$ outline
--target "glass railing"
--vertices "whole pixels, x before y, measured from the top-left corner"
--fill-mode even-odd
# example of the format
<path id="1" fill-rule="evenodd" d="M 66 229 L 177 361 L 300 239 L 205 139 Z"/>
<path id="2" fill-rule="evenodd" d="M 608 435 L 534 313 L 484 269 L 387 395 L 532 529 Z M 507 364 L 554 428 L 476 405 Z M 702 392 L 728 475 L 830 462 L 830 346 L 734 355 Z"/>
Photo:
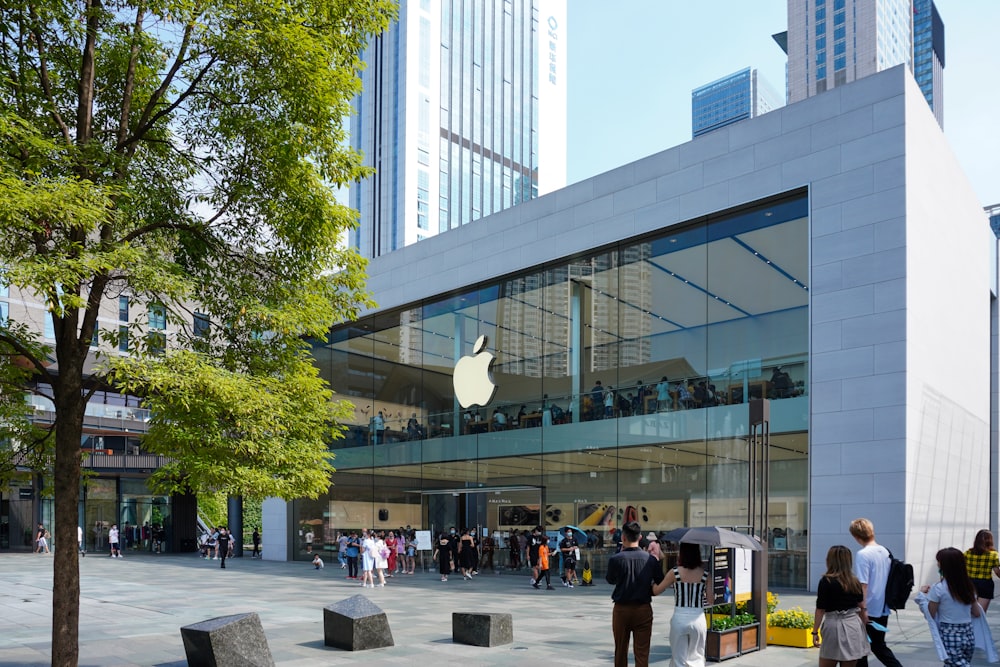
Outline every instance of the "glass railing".
<path id="1" fill-rule="evenodd" d="M 343 439 L 333 443 L 333 448 L 365 446 L 540 428 L 586 422 L 596 422 L 641 416 L 666 415 L 744 404 L 748 400 L 765 398 L 775 401 L 806 396 L 806 362 L 799 360 L 755 368 L 755 374 L 736 374 L 719 377 L 701 376 L 654 384 L 637 384 L 608 390 L 597 386 L 586 392 L 561 395 L 546 395 L 538 400 L 501 404 L 491 409 L 452 410 L 445 412 L 428 412 L 423 419 L 371 421 L 367 424 L 349 424 Z"/>

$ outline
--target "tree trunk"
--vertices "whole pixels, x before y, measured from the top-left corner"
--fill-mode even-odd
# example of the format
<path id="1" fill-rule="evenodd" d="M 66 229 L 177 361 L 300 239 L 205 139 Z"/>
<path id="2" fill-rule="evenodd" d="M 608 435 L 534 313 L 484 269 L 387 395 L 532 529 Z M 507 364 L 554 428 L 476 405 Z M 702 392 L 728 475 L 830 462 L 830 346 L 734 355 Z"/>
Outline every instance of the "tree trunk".
<path id="1" fill-rule="evenodd" d="M 52 602 L 52 667 L 76 667 L 78 659 L 80 577 L 77 547 L 78 510 L 81 466 L 81 440 L 85 405 L 81 393 L 81 383 L 79 376 L 71 372 L 61 376 L 53 382 L 56 413 L 56 429 L 54 477 L 55 511 L 54 533 L 55 539 Z"/>

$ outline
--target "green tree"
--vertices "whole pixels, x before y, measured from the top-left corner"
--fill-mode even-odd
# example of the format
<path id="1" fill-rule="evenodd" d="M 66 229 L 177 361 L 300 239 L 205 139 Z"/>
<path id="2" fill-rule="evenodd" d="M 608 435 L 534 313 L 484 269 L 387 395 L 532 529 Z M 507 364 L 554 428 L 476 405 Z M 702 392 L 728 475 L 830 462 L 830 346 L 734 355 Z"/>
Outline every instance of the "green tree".
<path id="1" fill-rule="evenodd" d="M 331 191 L 365 175 L 359 156 L 346 148 L 343 121 L 359 88 L 360 54 L 368 40 L 385 29 L 396 11 L 389 0 L 8 0 L 0 5 L 0 265 L 11 288 L 31 293 L 46 303 L 55 341 L 46 347 L 33 329 L 9 322 L 0 327 L 0 372 L 11 387 L 26 380 L 48 391 L 57 415 L 50 439 L 30 439 L 14 400 L 0 418 L 14 435 L 9 450 L 47 442 L 52 462 L 56 543 L 74 544 L 81 470 L 81 438 L 85 405 L 96 390 L 109 386 L 145 397 L 156 416 L 143 445 L 174 460 L 153 481 L 159 491 L 186 489 L 261 496 L 315 495 L 326 488 L 332 468 L 324 440 L 335 432 L 340 408 L 305 356 L 303 337 L 324 335 L 332 321 L 353 316 L 368 299 L 363 286 L 363 260 L 338 244 L 342 233 L 356 223 L 356 213 L 336 203 Z M 57 549 L 54 562 L 52 665 L 76 665 L 78 655 L 79 571 L 74 549 Z M 117 347 L 118 331 L 98 330 L 100 307 L 124 294 L 149 307 L 156 325 L 165 314 L 170 334 L 140 318 L 129 331 L 129 357 L 89 353 L 96 331 L 106 351 Z M 193 327 L 194 310 L 204 313 L 200 326 Z"/>

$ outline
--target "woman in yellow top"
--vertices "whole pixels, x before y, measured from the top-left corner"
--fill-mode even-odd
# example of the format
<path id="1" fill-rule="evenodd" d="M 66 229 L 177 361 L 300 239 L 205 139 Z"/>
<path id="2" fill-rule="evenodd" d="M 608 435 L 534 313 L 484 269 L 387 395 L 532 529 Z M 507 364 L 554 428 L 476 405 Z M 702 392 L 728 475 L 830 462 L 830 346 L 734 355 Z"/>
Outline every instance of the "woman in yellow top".
<path id="1" fill-rule="evenodd" d="M 985 613 L 994 597 L 994 583 L 991 575 L 995 574 L 1000 578 L 1000 557 L 995 549 L 993 535 L 989 530 L 983 529 L 978 532 L 975 538 L 973 547 L 965 552 L 966 569 L 975 587 L 979 604 Z"/>

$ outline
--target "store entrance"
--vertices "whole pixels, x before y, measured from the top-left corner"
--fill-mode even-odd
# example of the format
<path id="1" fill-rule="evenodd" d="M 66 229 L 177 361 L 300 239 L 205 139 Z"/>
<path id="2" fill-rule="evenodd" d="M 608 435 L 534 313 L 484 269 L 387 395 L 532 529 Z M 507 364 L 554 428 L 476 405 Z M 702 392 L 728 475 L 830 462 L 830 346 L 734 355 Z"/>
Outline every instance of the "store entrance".
<path id="1" fill-rule="evenodd" d="M 473 528 L 479 540 L 489 536 L 495 539 L 498 547 L 502 547 L 512 531 L 530 530 L 539 525 L 545 525 L 544 508 L 544 489 L 540 487 L 492 487 L 471 489 L 461 488 L 422 492 L 422 512 L 426 520 L 425 524 L 431 532 L 432 537 L 453 527 L 460 531 Z"/>

